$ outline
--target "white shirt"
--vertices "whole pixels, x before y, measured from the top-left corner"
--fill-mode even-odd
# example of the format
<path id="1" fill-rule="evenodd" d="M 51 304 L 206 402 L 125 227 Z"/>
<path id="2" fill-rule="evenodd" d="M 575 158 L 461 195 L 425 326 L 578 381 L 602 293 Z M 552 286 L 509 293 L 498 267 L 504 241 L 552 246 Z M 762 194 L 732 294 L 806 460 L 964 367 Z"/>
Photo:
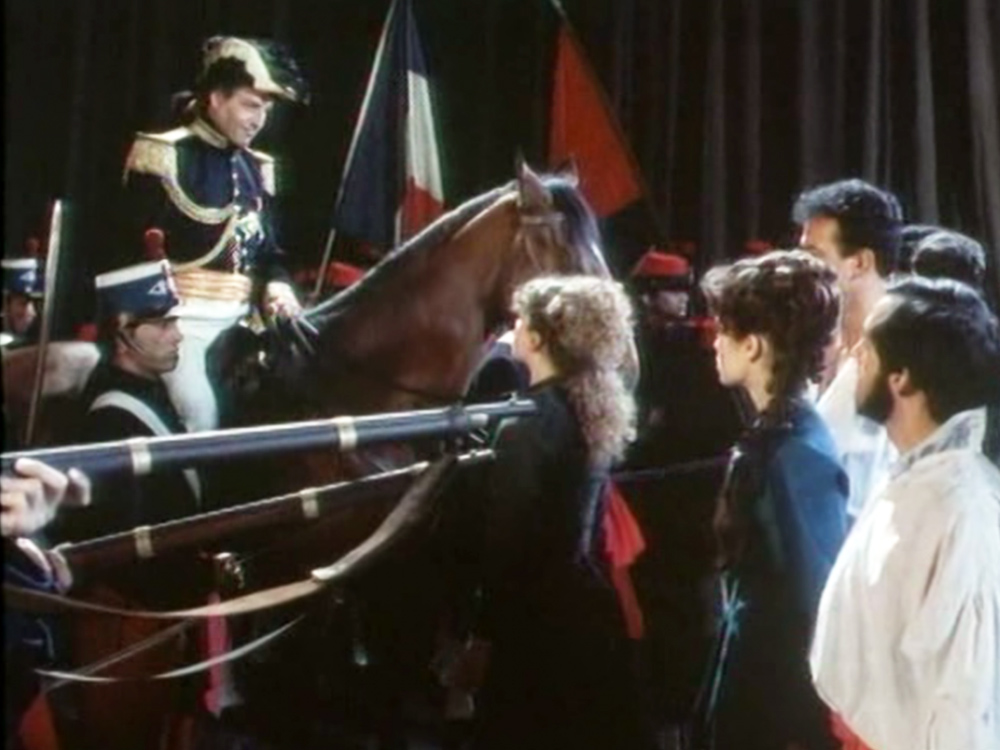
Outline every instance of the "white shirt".
<path id="1" fill-rule="evenodd" d="M 817 692 L 860 738 L 875 750 L 999 750 L 1000 738 L 1000 473 L 981 452 L 984 412 L 977 410 L 958 413 L 894 465 L 889 484 L 866 506 L 839 553 L 822 595 L 810 661 Z"/>
<path id="2" fill-rule="evenodd" d="M 889 469 L 897 457 L 897 452 L 889 440 L 884 427 L 857 413 L 855 394 L 858 378 L 858 362 L 853 356 L 843 363 L 817 403 L 817 410 L 824 419 L 835 441 L 839 458 L 849 479 L 849 491 L 847 512 L 853 519 L 858 517 L 867 501 L 887 480 Z"/>

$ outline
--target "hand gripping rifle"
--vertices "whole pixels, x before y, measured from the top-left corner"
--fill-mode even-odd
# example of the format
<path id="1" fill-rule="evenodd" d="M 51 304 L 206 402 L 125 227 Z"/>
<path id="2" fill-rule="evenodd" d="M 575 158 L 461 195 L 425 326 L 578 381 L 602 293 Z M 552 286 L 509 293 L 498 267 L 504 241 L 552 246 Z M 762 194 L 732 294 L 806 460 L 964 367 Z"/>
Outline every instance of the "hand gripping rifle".
<path id="1" fill-rule="evenodd" d="M 75 467 L 92 478 L 115 473 L 130 473 L 135 476 L 143 476 L 152 472 L 199 466 L 221 460 L 243 459 L 323 448 L 345 451 L 381 442 L 395 442 L 426 438 L 447 438 L 461 436 L 485 428 L 498 419 L 534 415 L 538 409 L 532 400 L 513 399 L 503 402 L 351 417 L 345 416 L 328 419 L 157 437 L 5 453 L 1 455 L 3 473 L 10 474 L 19 458 L 32 458 L 64 471 Z"/>

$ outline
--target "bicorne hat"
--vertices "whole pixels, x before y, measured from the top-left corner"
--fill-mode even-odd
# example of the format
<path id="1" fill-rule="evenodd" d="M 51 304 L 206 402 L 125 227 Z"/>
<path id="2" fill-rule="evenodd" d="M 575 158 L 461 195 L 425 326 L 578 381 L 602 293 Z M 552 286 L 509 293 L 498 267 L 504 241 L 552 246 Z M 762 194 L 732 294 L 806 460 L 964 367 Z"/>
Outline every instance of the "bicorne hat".
<path id="1" fill-rule="evenodd" d="M 214 68 L 229 61 L 237 61 L 252 80 L 251 87 L 258 91 L 293 102 L 308 103 L 309 95 L 308 87 L 297 64 L 289 51 L 284 45 L 266 40 L 240 38 L 231 36 L 214 36 L 204 43 L 202 67 L 199 82 L 209 81 Z"/>

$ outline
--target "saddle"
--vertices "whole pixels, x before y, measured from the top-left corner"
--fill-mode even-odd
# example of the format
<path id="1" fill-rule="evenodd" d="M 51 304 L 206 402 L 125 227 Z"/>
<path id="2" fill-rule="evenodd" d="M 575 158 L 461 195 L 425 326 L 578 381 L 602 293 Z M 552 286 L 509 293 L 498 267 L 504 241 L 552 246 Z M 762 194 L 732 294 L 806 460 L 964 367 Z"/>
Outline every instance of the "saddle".
<path id="1" fill-rule="evenodd" d="M 316 389 L 309 374 L 311 362 L 315 356 L 319 331 L 304 317 L 275 317 L 264 329 L 258 332 L 245 325 L 237 325 L 223 332 L 209 349 L 206 358 L 206 366 L 210 382 L 216 385 L 222 423 L 228 427 L 254 423 L 251 406 L 262 391 L 272 394 L 277 398 L 298 404 L 310 400 Z"/>

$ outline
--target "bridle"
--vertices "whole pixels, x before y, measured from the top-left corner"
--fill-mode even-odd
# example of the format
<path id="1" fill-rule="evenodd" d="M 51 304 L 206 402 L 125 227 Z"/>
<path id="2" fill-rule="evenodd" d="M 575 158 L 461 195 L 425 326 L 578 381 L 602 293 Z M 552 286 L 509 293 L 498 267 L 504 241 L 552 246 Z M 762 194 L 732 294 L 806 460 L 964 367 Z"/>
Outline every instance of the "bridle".
<path id="1" fill-rule="evenodd" d="M 514 246 L 523 246 L 526 254 L 535 272 L 541 272 L 545 270 L 540 262 L 538 248 L 539 236 L 539 230 L 547 230 L 551 237 L 552 242 L 565 252 L 566 248 L 566 217 L 560 212 L 551 208 L 543 213 L 533 213 L 523 212 L 519 204 L 517 208 L 519 215 L 519 226 L 513 242 Z"/>

